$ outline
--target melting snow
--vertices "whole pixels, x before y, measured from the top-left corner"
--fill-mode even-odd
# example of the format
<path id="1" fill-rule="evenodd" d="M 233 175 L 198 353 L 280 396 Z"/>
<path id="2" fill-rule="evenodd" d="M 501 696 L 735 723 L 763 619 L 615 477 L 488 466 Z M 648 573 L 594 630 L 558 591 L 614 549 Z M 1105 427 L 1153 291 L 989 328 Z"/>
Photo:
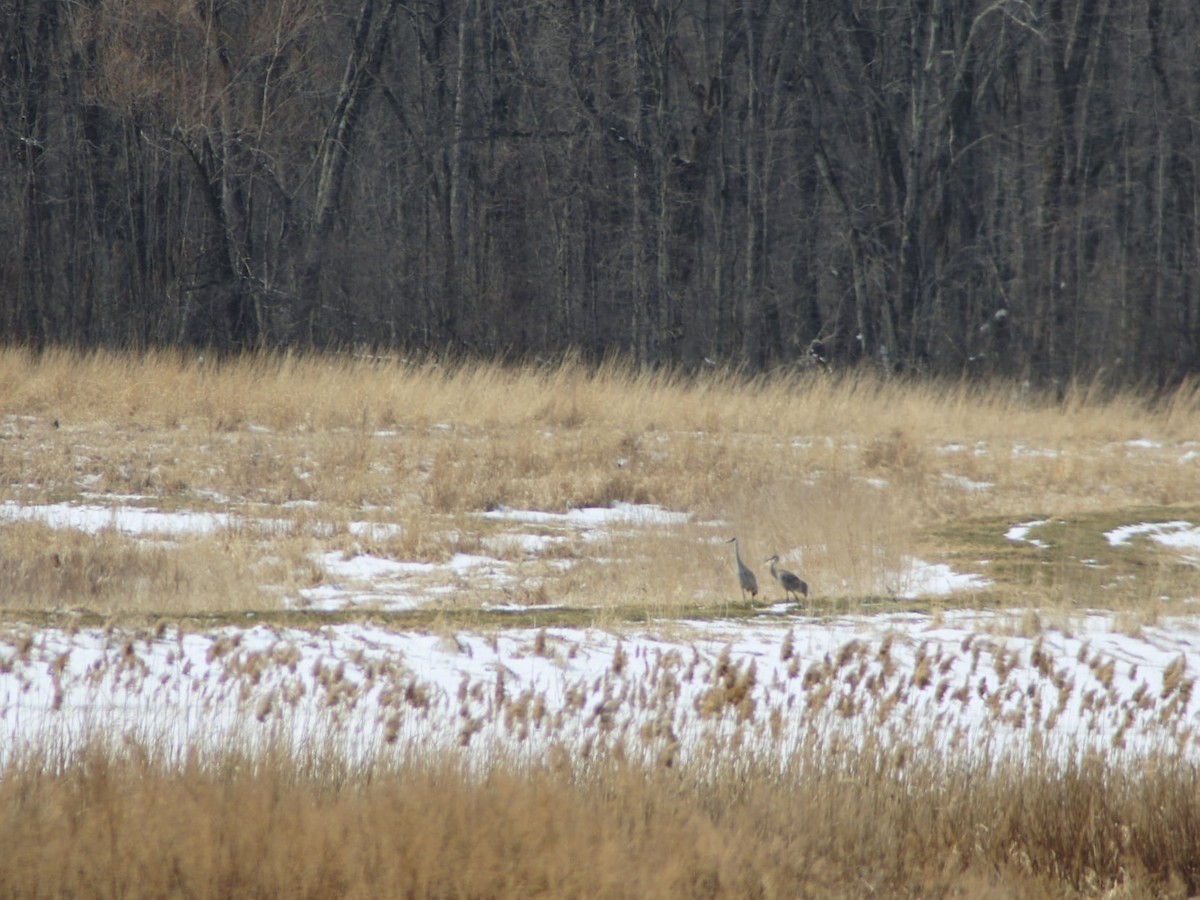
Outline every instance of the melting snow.
<path id="1" fill-rule="evenodd" d="M 751 753 L 784 758 L 815 733 L 917 743 L 962 754 L 1028 753 L 1035 744 L 1062 756 L 1092 750 L 1135 757 L 1161 747 L 1200 759 L 1193 727 L 1200 698 L 1193 690 L 1200 625 L 1184 619 L 1119 635 L 1110 615 L 1082 615 L 1066 630 L 1025 628 L 1023 613 L 903 614 L 823 620 L 792 616 L 784 605 L 748 622 L 673 623 L 620 633 L 568 628 L 502 630 L 493 635 L 397 633 L 367 625 L 332 625 L 316 630 L 229 627 L 206 633 L 0 628 L 0 763 L 27 748 L 54 747 L 68 753 L 87 736 L 142 740 L 177 759 L 189 748 L 264 747 L 281 740 L 299 748 L 318 739 L 351 759 L 367 759 L 396 745 L 407 752 L 460 750 L 485 762 L 500 753 L 537 759 L 551 745 L 601 748 L 618 742 L 649 760 L 667 750 L 685 755 L 733 741 Z M 293 601 L 320 611 L 361 604 L 392 609 L 414 608 L 484 578 L 494 585 L 513 580 L 517 563 L 461 552 L 442 565 L 332 552 L 316 556 L 327 583 L 302 589 Z M 287 525 L 221 513 L 165 513 L 147 508 L 2 503 L 0 517 L 92 532 L 113 528 L 130 535 L 208 534 L 227 528 Z M 503 509 L 481 514 L 490 520 L 552 528 L 599 540 L 616 527 L 672 527 L 691 521 L 689 514 L 652 506 L 618 505 L 556 513 Z M 903 598 L 985 589 L 989 580 L 911 558 L 895 579 Z M 1114 547 L 1142 534 L 1171 547 L 1200 548 L 1200 527 L 1181 521 L 1126 526 L 1105 535 Z M 535 557 L 562 537 L 513 533 L 486 539 L 489 553 L 513 547 Z M 1013 525 L 1006 538 L 1046 546 L 1028 534 L 1048 519 Z M 352 534 L 387 534 L 400 525 L 353 523 Z M 747 686 L 736 707 L 728 689 L 731 672 Z M 519 604 L 489 604 L 488 610 L 525 611 Z"/>
<path id="2" fill-rule="evenodd" d="M 1012 527 L 1005 533 L 1005 539 L 1016 542 L 1025 542 L 1043 549 L 1050 547 L 1047 543 L 1039 539 L 1028 537 L 1029 533 L 1036 528 L 1049 523 L 1050 519 L 1042 519 L 1019 524 Z"/>
<path id="3" fill-rule="evenodd" d="M 944 595 L 965 591 L 979 590 L 991 586 L 990 581 L 977 575 L 956 573 L 946 564 L 931 564 L 914 559 L 909 561 L 909 569 L 901 581 L 899 596 L 906 598 L 915 598 L 923 596 Z"/>
<path id="4" fill-rule="evenodd" d="M 0 766 L 11 754 L 52 745 L 67 755 L 86 738 L 143 741 L 172 760 L 208 750 L 321 745 L 356 762 L 391 752 L 459 752 L 484 764 L 498 757 L 539 760 L 552 744 L 577 751 L 622 745 L 630 756 L 652 761 L 668 750 L 686 757 L 713 747 L 738 745 L 745 754 L 784 759 L 816 735 L 925 746 L 965 757 L 1026 756 L 1038 749 L 1060 759 L 1091 751 L 1130 761 L 1158 749 L 1200 761 L 1194 722 L 1200 710 L 1195 653 L 1200 633 L 1193 621 L 1168 621 L 1130 635 L 1115 633 L 1110 616 L 1082 615 L 1065 630 L 1039 627 L 1028 637 L 1021 626 L 1030 613 L 963 613 L 936 618 L 913 613 L 823 620 L 769 618 L 747 623 L 671 623 L 662 634 L 652 627 L 627 633 L 565 628 L 505 630 L 493 635 L 400 633 L 356 623 L 310 631 L 259 627 L 192 634 L 167 629 L 160 634 L 11 628 L 0 631 Z"/>
<path id="5" fill-rule="evenodd" d="M 990 490 L 994 485 L 990 482 L 975 481 L 967 477 L 948 473 L 944 473 L 942 477 L 946 482 L 957 486 L 966 491 L 973 492 Z"/>
<path id="6" fill-rule="evenodd" d="M 1143 535 L 1147 535 L 1157 542 L 1170 546 L 1183 547 L 1200 547 L 1200 530 L 1189 521 L 1172 521 L 1156 523 L 1143 523 L 1119 527 L 1105 533 L 1105 537 L 1110 545 L 1117 546 L 1125 544 L 1132 538 Z"/>
<path id="7" fill-rule="evenodd" d="M 230 516 L 220 513 L 165 513 L 151 509 L 62 504 L 42 505 L 21 505 L 11 502 L 0 503 L 0 520 L 26 520 L 39 521 L 53 528 L 69 528 L 91 533 L 112 529 L 131 535 L 168 535 L 209 534 L 228 527 L 232 520 Z"/>
<path id="8" fill-rule="evenodd" d="M 507 508 L 500 508 L 482 514 L 484 518 L 533 524 L 546 524 L 588 528 L 595 528 L 617 524 L 654 525 L 666 526 L 687 523 L 691 514 L 666 510 L 658 506 L 646 504 L 640 505 L 618 502 L 609 507 L 593 507 L 569 510 L 565 513 L 554 513 L 531 510 L 515 510 Z"/>

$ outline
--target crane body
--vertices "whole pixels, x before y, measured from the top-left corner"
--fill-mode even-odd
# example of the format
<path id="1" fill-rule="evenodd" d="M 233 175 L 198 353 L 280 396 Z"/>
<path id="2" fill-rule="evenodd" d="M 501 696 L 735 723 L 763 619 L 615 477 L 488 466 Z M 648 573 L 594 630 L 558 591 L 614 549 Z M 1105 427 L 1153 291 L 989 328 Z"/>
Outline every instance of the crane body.
<path id="1" fill-rule="evenodd" d="M 737 536 L 725 543 L 733 543 L 735 547 L 735 556 L 739 583 L 744 601 L 746 592 L 750 593 L 752 599 L 756 598 L 758 591 L 758 585 L 756 575 L 742 562 Z"/>
<path id="2" fill-rule="evenodd" d="M 777 553 L 765 561 L 770 564 L 770 571 L 772 575 L 785 590 L 785 600 L 794 594 L 798 603 L 801 595 L 807 599 L 808 595 L 808 584 L 792 572 L 785 569 L 776 568 L 780 558 Z"/>

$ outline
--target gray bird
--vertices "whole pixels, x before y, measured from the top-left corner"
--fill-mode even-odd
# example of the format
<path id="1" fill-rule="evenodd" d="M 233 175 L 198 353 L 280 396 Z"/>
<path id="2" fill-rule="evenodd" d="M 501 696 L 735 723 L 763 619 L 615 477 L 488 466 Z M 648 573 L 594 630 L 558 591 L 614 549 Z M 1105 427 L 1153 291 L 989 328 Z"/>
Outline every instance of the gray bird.
<path id="1" fill-rule="evenodd" d="M 735 547 L 735 554 L 739 584 L 743 593 L 743 600 L 747 591 L 751 594 L 752 599 L 756 597 L 758 590 L 758 584 L 755 574 L 741 561 L 738 540 L 735 536 L 725 543 L 734 543 Z"/>
<path id="2" fill-rule="evenodd" d="M 808 587 L 806 583 L 792 572 L 784 569 L 777 569 L 776 565 L 781 558 L 777 554 L 764 561 L 770 564 L 770 570 L 772 575 L 785 590 L 785 600 L 794 593 L 798 603 L 800 595 L 808 598 Z"/>

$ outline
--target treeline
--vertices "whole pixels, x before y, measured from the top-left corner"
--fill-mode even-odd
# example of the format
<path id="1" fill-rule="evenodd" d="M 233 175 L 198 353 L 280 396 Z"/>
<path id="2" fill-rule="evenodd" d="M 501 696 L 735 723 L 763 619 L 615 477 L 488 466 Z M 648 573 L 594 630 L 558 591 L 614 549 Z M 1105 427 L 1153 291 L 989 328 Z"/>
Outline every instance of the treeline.
<path id="1" fill-rule="evenodd" d="M 839 365 L 868 361 L 889 371 L 1002 374 L 1043 382 L 1083 375 L 1168 384 L 1200 368 L 1200 10 L 1189 0 L 409 0 L 0 0 L 0 329 L 9 343 L 123 346 L 452 348 L 477 355 L 625 354 L 646 364 Z"/>

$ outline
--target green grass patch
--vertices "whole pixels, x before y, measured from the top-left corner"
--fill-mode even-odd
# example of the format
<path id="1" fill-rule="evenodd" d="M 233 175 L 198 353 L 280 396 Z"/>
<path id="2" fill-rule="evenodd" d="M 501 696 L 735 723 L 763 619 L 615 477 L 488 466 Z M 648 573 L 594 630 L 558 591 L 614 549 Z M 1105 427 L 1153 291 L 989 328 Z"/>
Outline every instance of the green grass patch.
<path id="1" fill-rule="evenodd" d="M 1195 565 L 1177 550 L 1160 545 L 1148 534 L 1138 534 L 1113 545 L 1105 535 L 1123 526 L 1200 520 L 1200 506 L 1140 506 L 1059 516 L 1034 513 L 1016 517 L 990 516 L 947 524 L 931 530 L 925 542 L 936 556 L 961 571 L 978 571 L 993 582 L 992 594 L 1025 603 L 1031 595 L 1050 603 L 1100 607 L 1138 607 L 1150 599 L 1184 601 L 1195 594 Z M 1005 537 L 1014 525 L 1032 523 L 1021 540 Z"/>

